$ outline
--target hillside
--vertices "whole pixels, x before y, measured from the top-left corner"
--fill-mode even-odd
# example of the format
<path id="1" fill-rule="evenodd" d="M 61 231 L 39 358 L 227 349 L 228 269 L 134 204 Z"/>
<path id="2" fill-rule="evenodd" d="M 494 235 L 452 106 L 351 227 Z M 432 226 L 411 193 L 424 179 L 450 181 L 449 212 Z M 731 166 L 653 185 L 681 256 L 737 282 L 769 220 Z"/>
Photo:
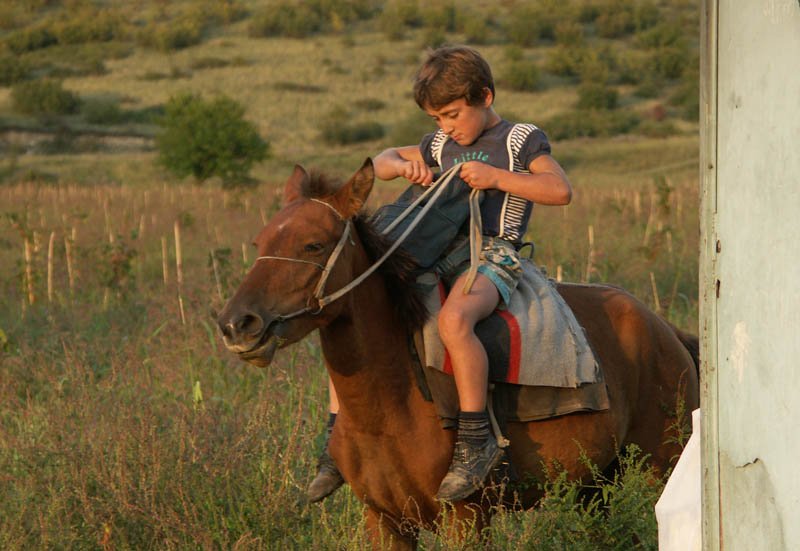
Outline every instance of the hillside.
<path id="1" fill-rule="evenodd" d="M 410 98 L 411 80 L 426 48 L 443 43 L 467 43 L 479 48 L 492 65 L 498 85 L 496 107 L 505 118 L 531 121 L 542 127 L 554 141 L 554 155 L 566 165 L 576 185 L 646 185 L 655 173 L 694 175 L 697 156 L 697 10 L 695 2 L 598 0 L 594 2 L 517 1 L 481 2 L 459 9 L 452 1 L 427 10 L 418 0 L 316 0 L 312 2 L 223 0 L 106 2 L 41 0 L 7 2 L 0 10 L 0 123 L 3 134 L 3 178 L 12 180 L 60 177 L 75 182 L 119 181 L 133 184 L 172 178 L 154 165 L 153 138 L 166 100 L 182 91 L 229 96 L 246 107 L 246 116 L 271 144 L 272 158 L 254 169 L 253 177 L 265 182 L 298 162 L 344 172 L 387 146 L 414 143 L 434 126 Z M 76 100 L 65 107 L 51 97 L 31 106 L 15 97 L 14 89 L 52 78 Z"/>

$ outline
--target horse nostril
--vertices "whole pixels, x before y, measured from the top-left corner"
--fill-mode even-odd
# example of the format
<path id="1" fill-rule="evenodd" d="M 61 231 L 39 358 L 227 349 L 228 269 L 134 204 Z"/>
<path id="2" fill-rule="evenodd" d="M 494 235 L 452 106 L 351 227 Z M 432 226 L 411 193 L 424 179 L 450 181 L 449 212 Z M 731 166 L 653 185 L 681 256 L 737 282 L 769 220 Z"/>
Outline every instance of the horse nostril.
<path id="1" fill-rule="evenodd" d="M 263 328 L 263 321 L 261 317 L 255 314 L 245 314 L 236 321 L 235 328 L 238 332 L 244 333 L 248 335 L 259 335 Z"/>

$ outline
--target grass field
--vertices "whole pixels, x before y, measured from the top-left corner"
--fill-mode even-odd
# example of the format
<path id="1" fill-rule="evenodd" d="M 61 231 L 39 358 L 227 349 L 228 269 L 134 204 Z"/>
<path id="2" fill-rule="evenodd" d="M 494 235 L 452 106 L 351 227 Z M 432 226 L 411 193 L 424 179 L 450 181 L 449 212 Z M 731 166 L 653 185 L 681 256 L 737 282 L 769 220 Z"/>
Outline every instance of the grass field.
<path id="1" fill-rule="evenodd" d="M 247 17 L 209 30 L 199 44 L 169 53 L 124 42 L 105 48 L 131 51 L 104 59 L 105 74 L 67 76 L 63 84 L 86 101 L 111 97 L 125 110 L 155 109 L 180 90 L 229 95 L 247 107 L 247 117 L 271 143 L 272 157 L 252 169 L 258 186 L 226 191 L 214 180 L 201 187 L 175 178 L 158 166 L 151 145 L 89 136 L 69 151 L 48 150 L 5 134 L 0 161 L 0 481 L 0 546 L 4 549 L 366 549 L 360 505 L 347 488 L 315 507 L 304 503 L 304 489 L 312 477 L 327 412 L 326 377 L 316 335 L 282 352 L 266 371 L 240 363 L 221 346 L 214 318 L 253 260 L 252 237 L 280 206 L 283 183 L 296 161 L 344 177 L 387 146 L 403 144 L 434 126 L 419 115 L 409 92 L 426 28 L 409 28 L 402 39 L 390 41 L 373 20 L 350 22 L 337 32 L 321 32 L 302 39 L 249 37 Z M 697 332 L 698 213 L 697 180 L 698 146 L 696 122 L 679 118 L 666 106 L 676 132 L 662 139 L 633 133 L 624 136 L 554 140 L 553 155 L 565 166 L 576 192 L 569 207 L 536 207 L 527 237 L 536 243 L 535 261 L 554 278 L 620 284 L 681 328 Z M 611 498 L 599 512 L 580 506 L 576 487 L 555 474 L 539 512 L 500 511 L 490 533 L 494 549 L 656 549 L 652 504 L 661 487 L 634 458 L 626 458 L 626 476 L 605 483 Z M 498 87 L 497 109 L 508 118 L 540 122 L 572 110 L 577 97 L 576 81 L 544 74 L 544 87 L 531 92 Z M 14 112 L 9 88 L 0 88 L 0 115 L 3 125 L 53 132 L 58 127 L 153 136 L 152 123 L 94 127 L 79 113 L 48 122 Z M 387 129 L 385 138 L 351 145 L 323 144 L 318 125 L 336 108 L 347 109 L 354 121 L 378 121 Z M 141 26 L 165 11 L 166 19 L 190 12 L 193 2 L 143 2 L 103 2 L 124 11 Z M 69 61 L 92 54 L 81 46 L 54 46 L 22 55 L 33 64 L 63 56 Z M 642 98 L 620 84 L 620 105 L 647 112 L 666 98 Z M 507 62 L 507 45 L 496 40 L 479 47 L 496 69 Z M 394 198 L 403 182 L 377 182 L 369 208 Z M 0 15 L 20 26 L 35 24 L 39 16 L 16 5 Z M 543 64 L 555 45 L 546 40 L 524 48 L 525 57 Z M 459 548 L 428 533 L 421 542 L 424 550 Z M 181 283 L 177 279 L 175 226 L 180 233 Z M 208 57 L 228 60 L 226 67 L 206 68 Z M 685 13 L 691 2 L 660 2 Z M 252 13 L 264 6 L 259 2 L 240 3 Z M 59 2 L 40 2 L 43 10 L 57 10 Z M 454 30 L 447 38 L 460 43 L 465 36 Z"/>

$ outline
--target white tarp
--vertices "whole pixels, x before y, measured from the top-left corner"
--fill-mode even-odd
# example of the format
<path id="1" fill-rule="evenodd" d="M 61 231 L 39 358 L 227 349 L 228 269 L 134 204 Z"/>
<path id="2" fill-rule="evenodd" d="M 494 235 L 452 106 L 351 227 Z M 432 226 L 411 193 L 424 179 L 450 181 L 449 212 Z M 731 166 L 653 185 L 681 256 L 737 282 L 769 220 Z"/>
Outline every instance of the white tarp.
<path id="1" fill-rule="evenodd" d="M 682 453 L 655 507 L 658 529 L 659 551 L 701 551 L 702 544 L 701 523 L 701 427 L 700 423 L 701 413 L 699 408 L 692 412 L 693 432 Z"/>

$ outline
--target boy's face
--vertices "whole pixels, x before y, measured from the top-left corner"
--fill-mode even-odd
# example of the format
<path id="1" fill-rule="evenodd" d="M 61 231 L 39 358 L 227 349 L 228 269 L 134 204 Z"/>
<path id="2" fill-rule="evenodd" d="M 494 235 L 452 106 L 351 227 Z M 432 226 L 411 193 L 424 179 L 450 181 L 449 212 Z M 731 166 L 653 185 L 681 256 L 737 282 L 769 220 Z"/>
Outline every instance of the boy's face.
<path id="1" fill-rule="evenodd" d="M 443 131 L 461 146 L 471 145 L 486 129 L 495 125 L 500 119 L 491 107 L 493 98 L 491 93 L 488 89 L 483 103 L 476 105 L 469 105 L 464 97 L 456 100 L 438 109 L 428 107 L 424 110 L 432 117 Z"/>

